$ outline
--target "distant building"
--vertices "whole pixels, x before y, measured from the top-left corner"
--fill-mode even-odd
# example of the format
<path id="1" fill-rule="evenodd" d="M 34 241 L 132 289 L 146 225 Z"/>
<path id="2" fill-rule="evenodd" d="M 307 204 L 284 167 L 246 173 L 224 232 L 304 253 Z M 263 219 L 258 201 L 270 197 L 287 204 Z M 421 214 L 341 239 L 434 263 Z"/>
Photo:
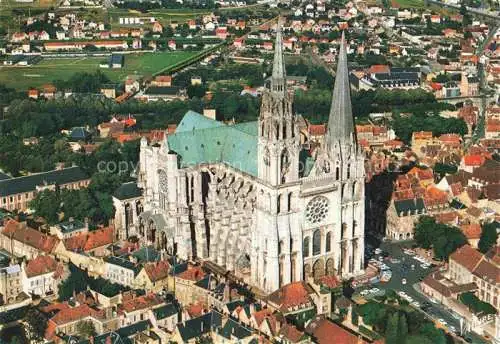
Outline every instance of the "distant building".
<path id="1" fill-rule="evenodd" d="M 78 167 L 71 167 L 52 171 L 34 174 L 27 176 L 20 177 L 3 180 L 0 180 L 0 207 L 10 210 L 26 211 L 31 200 L 35 198 L 37 193 L 47 189 L 53 190 L 57 187 L 61 188 L 76 189 L 87 187 L 90 182 L 90 178 Z"/>

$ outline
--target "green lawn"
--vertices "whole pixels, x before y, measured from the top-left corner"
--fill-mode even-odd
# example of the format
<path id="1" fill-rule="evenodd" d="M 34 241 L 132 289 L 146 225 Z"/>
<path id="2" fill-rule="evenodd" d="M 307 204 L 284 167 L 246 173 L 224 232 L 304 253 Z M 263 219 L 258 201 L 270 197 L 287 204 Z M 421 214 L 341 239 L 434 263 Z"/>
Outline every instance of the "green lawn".
<path id="1" fill-rule="evenodd" d="M 392 0 L 393 5 L 395 3 L 396 3 L 402 8 L 422 8 L 425 6 L 423 0 Z"/>
<path id="2" fill-rule="evenodd" d="M 100 69 L 98 64 L 104 60 L 108 57 L 61 58 L 51 58 L 45 59 L 36 65 L 28 67 L 8 67 L 4 66 L 0 67 L 0 83 L 22 90 L 26 90 L 30 87 L 36 87 L 48 82 L 58 79 L 63 80 L 69 79 L 72 75 L 78 72 L 92 72 L 99 69 L 108 76 L 112 81 L 117 82 L 123 81 L 127 75 L 135 74 L 140 75 L 150 75 L 170 66 L 188 59 L 196 54 L 196 52 L 167 52 L 163 53 L 151 53 L 133 54 L 125 55 L 125 66 L 121 69 Z"/>

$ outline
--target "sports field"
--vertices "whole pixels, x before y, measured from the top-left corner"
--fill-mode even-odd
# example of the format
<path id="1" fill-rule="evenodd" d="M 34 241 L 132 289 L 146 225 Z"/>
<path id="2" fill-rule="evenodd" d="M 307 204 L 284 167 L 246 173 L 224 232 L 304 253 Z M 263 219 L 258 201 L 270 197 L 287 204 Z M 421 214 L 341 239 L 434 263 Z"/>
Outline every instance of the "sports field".
<path id="1" fill-rule="evenodd" d="M 166 52 L 162 53 L 151 53 L 131 54 L 125 55 L 125 63 L 124 68 L 118 69 L 113 69 L 99 68 L 100 62 L 107 61 L 107 57 L 60 58 L 48 58 L 33 66 L 26 67 L 18 66 L 0 66 L 0 82 L 8 86 L 21 90 L 25 90 L 31 87 L 36 87 L 48 82 L 56 80 L 67 80 L 73 75 L 78 72 L 93 72 L 99 69 L 110 78 L 113 82 L 121 82 L 129 75 L 134 74 L 147 76 L 190 58 L 198 53 L 196 52 Z"/>

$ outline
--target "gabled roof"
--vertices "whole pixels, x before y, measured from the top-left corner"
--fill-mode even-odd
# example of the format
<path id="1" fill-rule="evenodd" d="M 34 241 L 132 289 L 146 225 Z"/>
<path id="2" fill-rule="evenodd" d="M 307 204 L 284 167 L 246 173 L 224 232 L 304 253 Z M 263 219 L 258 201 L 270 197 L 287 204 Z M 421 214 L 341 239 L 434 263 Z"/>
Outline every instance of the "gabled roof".
<path id="1" fill-rule="evenodd" d="M 466 244 L 458 249 L 453 253 L 449 256 L 450 261 L 452 260 L 461 265 L 471 272 L 473 271 L 482 258 L 482 254 L 478 251 L 471 247 L 470 245 Z"/>
<path id="2" fill-rule="evenodd" d="M 299 331 L 296 327 L 290 324 L 285 324 L 285 325 L 281 327 L 279 334 L 281 336 L 287 339 L 287 341 L 291 342 L 292 343 L 297 343 L 303 340 L 305 336 L 304 332 Z"/>
<path id="3" fill-rule="evenodd" d="M 115 191 L 113 195 L 116 198 L 120 200 L 124 200 L 134 198 L 141 197 L 143 192 L 143 190 L 142 189 L 138 187 L 136 182 L 126 182 L 128 183 L 124 183 L 118 187 Z"/>
<path id="4" fill-rule="evenodd" d="M 170 303 L 163 306 L 153 309 L 152 311 L 156 319 L 159 320 L 178 314 L 178 310 L 176 306 L 174 304 Z"/>
<path id="5" fill-rule="evenodd" d="M 268 296 L 268 301 L 277 305 L 282 312 L 291 311 L 295 306 L 302 307 L 308 307 L 312 304 L 312 300 L 310 296 L 311 290 L 309 286 L 303 281 L 299 281 L 297 282 L 293 282 L 283 286 L 279 289 Z"/>
<path id="6" fill-rule="evenodd" d="M 50 256 L 39 256 L 27 262 L 25 270 L 27 277 L 29 278 L 49 273 L 55 272 L 58 268 L 58 264 L 55 259 Z"/>
<path id="7" fill-rule="evenodd" d="M 130 313 L 135 311 L 154 307 L 163 303 L 164 301 L 158 295 L 154 294 L 148 294 L 141 296 L 132 298 L 128 300 L 123 302 L 119 307 L 120 311 Z"/>
<path id="8" fill-rule="evenodd" d="M 106 246 L 113 243 L 114 237 L 114 227 L 105 227 L 107 228 L 99 229 L 95 230 L 73 236 L 63 241 L 67 250 L 74 251 L 83 251 L 85 252 L 93 250 L 100 247 Z"/>
<path id="9" fill-rule="evenodd" d="M 248 337 L 252 335 L 253 329 L 247 327 L 230 318 L 229 318 L 224 325 L 220 331 L 219 334 L 224 337 L 231 340 L 238 339 L 236 340 L 241 340 Z"/>
<path id="10" fill-rule="evenodd" d="M 363 344 L 368 343 L 367 341 L 350 332 L 346 329 L 342 327 L 327 319 L 321 317 L 317 317 L 317 318 L 310 322 L 306 329 L 306 333 L 310 334 L 314 338 L 316 343 L 321 344 L 328 344 L 332 343 L 341 344 Z"/>
<path id="11" fill-rule="evenodd" d="M 37 186 L 48 185 L 62 185 L 87 180 L 89 178 L 80 167 L 73 167 L 39 173 L 21 177 L 0 180 L 0 197 L 4 196 L 35 191 Z"/>
<path id="12" fill-rule="evenodd" d="M 47 253 L 52 253 L 52 252 L 60 241 L 57 237 L 41 233 L 41 232 L 27 226 L 16 221 L 11 219 L 5 224 L 4 229 L 2 233 L 6 236 L 15 240 L 21 242 L 38 250 Z"/>
<path id="13" fill-rule="evenodd" d="M 150 280 L 150 281 L 154 283 L 154 282 L 162 280 L 168 277 L 170 269 L 170 264 L 166 261 L 159 261 L 157 262 L 149 263 L 144 266 L 144 269 Z"/>
<path id="14" fill-rule="evenodd" d="M 219 312 L 213 311 L 201 316 L 187 321 L 183 323 L 178 324 L 177 328 L 181 337 L 184 342 L 187 342 L 192 339 L 200 336 L 210 332 L 216 328 L 220 328 L 222 324 L 222 316 Z"/>

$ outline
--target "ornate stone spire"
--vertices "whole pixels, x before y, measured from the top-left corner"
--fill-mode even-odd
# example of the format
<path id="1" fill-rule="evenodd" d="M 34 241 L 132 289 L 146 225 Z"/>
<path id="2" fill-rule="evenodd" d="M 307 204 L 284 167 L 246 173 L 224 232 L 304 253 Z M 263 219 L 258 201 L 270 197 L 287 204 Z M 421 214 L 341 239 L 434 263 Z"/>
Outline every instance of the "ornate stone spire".
<path id="1" fill-rule="evenodd" d="M 276 37 L 274 57 L 272 72 L 271 83 L 271 89 L 274 93 L 278 93 L 285 94 L 286 78 L 286 73 L 283 52 L 282 36 L 281 23 L 281 18 L 279 17 L 277 22 Z"/>
<path id="2" fill-rule="evenodd" d="M 343 31 L 338 58 L 338 62 L 332 99 L 328 123 L 328 127 L 326 141 L 328 148 L 331 149 L 336 146 L 355 145 L 356 143 L 350 93 L 350 86 L 344 33 Z"/>

